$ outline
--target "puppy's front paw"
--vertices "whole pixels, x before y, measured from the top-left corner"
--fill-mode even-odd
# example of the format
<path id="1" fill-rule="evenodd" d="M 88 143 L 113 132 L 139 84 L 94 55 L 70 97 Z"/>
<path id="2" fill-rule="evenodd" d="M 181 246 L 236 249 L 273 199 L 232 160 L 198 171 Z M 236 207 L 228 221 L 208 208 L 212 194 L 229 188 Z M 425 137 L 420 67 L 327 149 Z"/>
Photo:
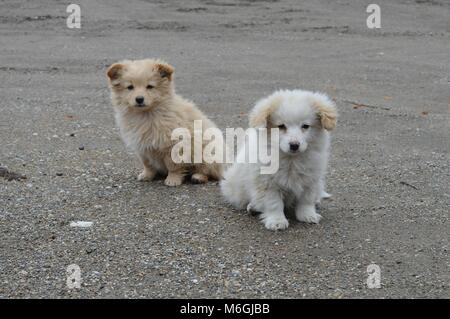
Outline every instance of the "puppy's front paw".
<path id="1" fill-rule="evenodd" d="M 298 221 L 308 223 L 312 223 L 317 224 L 322 218 L 321 214 L 317 214 L 314 206 L 308 206 L 303 206 L 299 207 L 296 211 L 296 217 Z"/>
<path id="2" fill-rule="evenodd" d="M 270 230 L 283 230 L 289 227 L 289 223 L 288 221 L 284 215 L 280 216 L 281 215 L 268 215 L 263 218 L 263 222 L 266 228 Z"/>
<path id="3" fill-rule="evenodd" d="M 156 174 L 154 172 L 146 170 L 143 171 L 143 172 L 138 175 L 138 181 L 149 181 L 153 180 Z"/>
<path id="4" fill-rule="evenodd" d="M 183 180 L 183 176 L 174 174 L 169 174 L 165 180 L 165 185 L 173 187 L 174 186 L 178 186 L 182 184 Z"/>

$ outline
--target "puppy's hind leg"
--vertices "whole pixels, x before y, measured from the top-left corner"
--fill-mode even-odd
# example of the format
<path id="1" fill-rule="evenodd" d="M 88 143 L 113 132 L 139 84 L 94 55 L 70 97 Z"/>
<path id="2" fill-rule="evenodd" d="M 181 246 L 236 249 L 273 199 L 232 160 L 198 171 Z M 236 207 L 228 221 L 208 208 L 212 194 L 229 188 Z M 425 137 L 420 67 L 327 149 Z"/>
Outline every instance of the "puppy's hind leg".
<path id="1" fill-rule="evenodd" d="M 332 197 L 332 195 L 325 191 L 325 182 L 323 178 L 322 178 L 318 181 L 317 185 L 317 189 L 316 194 L 317 194 L 315 202 L 316 204 L 320 204 L 321 200 L 324 199 L 328 199 Z"/>
<path id="2" fill-rule="evenodd" d="M 223 177 L 224 164 L 218 163 L 214 163 L 210 164 L 206 164 L 207 172 L 204 172 L 204 174 L 208 175 L 211 179 L 216 180 L 221 180 Z"/>
<path id="3" fill-rule="evenodd" d="M 206 164 L 198 164 L 196 165 L 195 165 L 193 170 L 193 174 L 191 177 L 191 179 L 192 183 L 196 184 L 200 184 L 207 183 L 209 178 L 208 176 L 209 174 L 209 166 Z"/>
<path id="4" fill-rule="evenodd" d="M 204 174 L 200 173 L 194 173 L 191 177 L 191 179 L 192 183 L 196 184 L 200 184 L 207 183 L 208 181 L 208 176 Z"/>
<path id="5" fill-rule="evenodd" d="M 328 199 L 332 197 L 332 195 L 324 190 L 322 190 L 320 194 L 321 199 Z"/>
<path id="6" fill-rule="evenodd" d="M 235 174 L 237 170 L 233 167 L 233 168 L 225 173 L 225 177 L 220 182 L 220 186 L 221 192 L 225 199 L 237 209 L 244 209 L 249 202 L 249 197 L 244 185 L 243 181 L 239 178 L 239 174 Z"/>

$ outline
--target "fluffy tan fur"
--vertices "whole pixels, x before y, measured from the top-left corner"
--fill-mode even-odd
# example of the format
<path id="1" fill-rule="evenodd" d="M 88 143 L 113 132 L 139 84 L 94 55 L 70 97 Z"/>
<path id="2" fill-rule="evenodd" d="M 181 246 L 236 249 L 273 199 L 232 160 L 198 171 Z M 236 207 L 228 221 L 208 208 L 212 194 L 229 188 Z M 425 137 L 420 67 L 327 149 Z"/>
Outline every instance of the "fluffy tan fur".
<path id="1" fill-rule="evenodd" d="M 278 96 L 273 96 L 269 101 L 260 108 L 252 110 L 249 116 L 249 126 L 256 128 L 269 127 L 271 123 L 268 123 L 269 117 L 275 110 L 279 108 L 282 102 L 282 98 Z"/>
<path id="2" fill-rule="evenodd" d="M 219 180 L 222 176 L 222 165 L 217 163 L 210 164 L 206 163 L 191 164 L 185 163 L 178 164 L 173 162 L 171 155 L 172 146 L 178 141 L 171 140 L 172 131 L 177 128 L 187 128 L 191 133 L 192 139 L 194 135 L 193 130 L 194 120 L 202 120 L 203 131 L 211 127 L 217 127 L 191 102 L 186 100 L 175 93 L 173 82 L 174 67 L 160 60 L 147 59 L 133 61 L 127 60 L 111 65 L 107 71 L 116 120 L 121 132 L 122 137 L 127 145 L 135 151 L 144 168 L 137 180 L 148 181 L 153 179 L 157 173 L 166 175 L 165 184 L 169 186 L 176 186 L 182 183 L 186 175 L 192 175 L 192 181 L 198 183 L 205 183 L 210 178 Z M 142 103 L 136 102 L 143 99 Z M 204 146 L 208 141 L 203 141 Z"/>
<path id="3" fill-rule="evenodd" d="M 320 102 L 316 102 L 312 104 L 314 105 L 313 106 L 317 111 L 317 115 L 323 128 L 329 131 L 333 130 L 336 126 L 337 120 L 337 112 L 335 107 L 326 103 Z"/>

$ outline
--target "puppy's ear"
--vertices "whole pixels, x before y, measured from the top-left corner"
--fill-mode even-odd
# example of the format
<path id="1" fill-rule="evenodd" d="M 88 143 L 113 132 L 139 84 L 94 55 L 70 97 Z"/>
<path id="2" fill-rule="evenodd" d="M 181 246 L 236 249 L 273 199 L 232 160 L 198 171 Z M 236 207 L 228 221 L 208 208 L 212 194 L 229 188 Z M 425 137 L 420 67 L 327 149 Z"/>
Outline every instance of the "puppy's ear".
<path id="1" fill-rule="evenodd" d="M 249 118 L 249 126 L 256 128 L 263 128 L 268 126 L 269 118 L 272 113 L 277 109 L 278 109 L 282 102 L 281 96 L 271 96 L 258 102 L 255 106 L 250 113 Z"/>
<path id="2" fill-rule="evenodd" d="M 172 76 L 174 72 L 174 67 L 166 63 L 162 62 L 161 62 L 157 64 L 157 69 L 161 77 L 162 78 L 166 78 L 170 81 L 172 80 Z"/>
<path id="3" fill-rule="evenodd" d="M 123 72 L 124 68 L 124 64 L 120 63 L 115 63 L 110 66 L 107 71 L 107 75 L 111 82 L 112 82 L 119 79 L 121 76 Z"/>
<path id="4" fill-rule="evenodd" d="M 335 128 L 337 120 L 337 111 L 335 103 L 326 96 L 321 94 L 316 94 L 313 99 L 313 107 L 315 108 L 317 116 L 323 128 L 329 131 L 333 130 Z"/>

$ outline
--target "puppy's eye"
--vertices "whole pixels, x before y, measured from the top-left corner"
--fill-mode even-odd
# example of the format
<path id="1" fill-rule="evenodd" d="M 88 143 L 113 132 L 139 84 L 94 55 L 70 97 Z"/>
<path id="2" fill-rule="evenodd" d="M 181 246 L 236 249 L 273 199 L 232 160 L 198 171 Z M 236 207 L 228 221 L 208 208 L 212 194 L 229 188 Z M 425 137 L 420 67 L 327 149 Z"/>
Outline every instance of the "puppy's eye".
<path id="1" fill-rule="evenodd" d="M 134 88 L 134 86 L 132 85 L 130 85 L 126 88 L 129 90 L 133 90 Z"/>
<path id="2" fill-rule="evenodd" d="M 305 130 L 309 128 L 311 126 L 307 124 L 303 124 L 305 125 L 302 125 L 302 129 L 306 129 Z"/>
<path id="3" fill-rule="evenodd" d="M 286 130 L 286 126 L 283 124 L 282 124 L 277 127 L 281 130 Z"/>
<path id="4" fill-rule="evenodd" d="M 152 89 L 155 87 L 152 85 L 147 85 L 146 89 L 147 88 L 148 89 Z"/>

